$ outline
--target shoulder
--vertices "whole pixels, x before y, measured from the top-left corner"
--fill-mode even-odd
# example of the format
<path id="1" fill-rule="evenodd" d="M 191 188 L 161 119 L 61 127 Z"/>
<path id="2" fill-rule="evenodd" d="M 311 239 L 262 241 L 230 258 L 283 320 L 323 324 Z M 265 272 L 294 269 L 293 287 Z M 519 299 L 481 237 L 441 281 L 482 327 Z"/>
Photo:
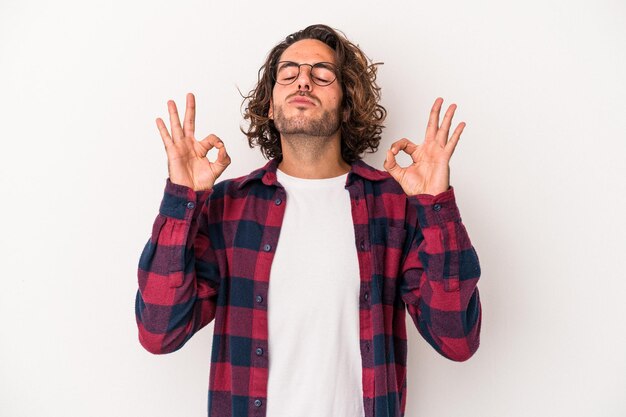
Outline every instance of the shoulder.
<path id="1" fill-rule="evenodd" d="M 272 178 L 272 169 L 269 163 L 264 166 L 256 169 L 245 175 L 237 177 L 222 180 L 216 183 L 213 188 L 213 198 L 222 198 L 226 197 L 233 198 L 240 198 L 245 196 L 260 189 L 268 189 L 268 178 Z"/>
<path id="2" fill-rule="evenodd" d="M 357 160 L 352 165 L 352 171 L 355 179 L 357 178 L 367 184 L 369 189 L 370 186 L 375 195 L 388 194 L 393 194 L 403 196 L 405 194 L 398 182 L 387 172 L 382 170 L 377 169 L 362 160 Z"/>

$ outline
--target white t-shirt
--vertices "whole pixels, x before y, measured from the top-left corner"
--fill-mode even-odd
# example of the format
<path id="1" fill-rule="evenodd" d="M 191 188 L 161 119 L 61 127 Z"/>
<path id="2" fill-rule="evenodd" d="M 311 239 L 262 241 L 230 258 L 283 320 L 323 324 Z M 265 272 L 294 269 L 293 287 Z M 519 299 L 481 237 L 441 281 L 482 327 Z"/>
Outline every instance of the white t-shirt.
<path id="1" fill-rule="evenodd" d="M 347 174 L 327 179 L 305 179 L 292 177 L 277 169 L 277 179 L 286 189 L 285 214 L 270 274 L 268 293 L 268 347 L 269 373 L 267 399 L 267 417 L 363 417 L 362 366 L 359 341 L 359 295 L 360 279 L 349 193 L 345 188 Z"/>

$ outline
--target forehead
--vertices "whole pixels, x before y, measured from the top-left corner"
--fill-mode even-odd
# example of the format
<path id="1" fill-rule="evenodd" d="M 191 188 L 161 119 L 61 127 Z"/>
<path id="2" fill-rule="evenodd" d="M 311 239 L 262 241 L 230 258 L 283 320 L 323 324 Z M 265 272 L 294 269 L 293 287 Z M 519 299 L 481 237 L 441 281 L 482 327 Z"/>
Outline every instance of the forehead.
<path id="1" fill-rule="evenodd" d="M 315 39 L 305 39 L 296 42 L 288 47 L 282 54 L 279 61 L 292 61 L 300 63 L 305 63 L 328 62 L 335 63 L 335 55 L 334 50 L 324 43 Z"/>

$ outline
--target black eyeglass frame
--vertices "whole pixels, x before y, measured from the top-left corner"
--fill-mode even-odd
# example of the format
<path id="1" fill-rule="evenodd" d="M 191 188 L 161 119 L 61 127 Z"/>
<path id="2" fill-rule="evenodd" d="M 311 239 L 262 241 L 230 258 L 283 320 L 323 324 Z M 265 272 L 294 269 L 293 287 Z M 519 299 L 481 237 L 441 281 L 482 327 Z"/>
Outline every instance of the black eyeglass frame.
<path id="1" fill-rule="evenodd" d="M 276 64 L 275 69 L 272 73 L 272 77 L 275 82 L 280 85 L 290 85 L 294 83 L 299 77 L 302 66 L 307 66 L 311 67 L 310 74 L 311 74 L 310 79 L 317 85 L 323 87 L 330 85 L 337 80 L 338 76 L 338 72 L 339 68 L 336 64 L 329 62 L 318 62 L 314 64 L 303 63 L 299 63 L 292 61 L 278 61 Z M 298 71 L 297 75 L 293 79 L 293 80 L 287 83 L 282 83 L 278 81 L 277 76 L 280 64 L 289 63 L 294 65 L 298 67 Z M 331 81 L 323 84 L 316 82 L 316 77 L 312 77 L 312 72 L 315 67 L 318 67 L 332 70 L 334 77 Z"/>

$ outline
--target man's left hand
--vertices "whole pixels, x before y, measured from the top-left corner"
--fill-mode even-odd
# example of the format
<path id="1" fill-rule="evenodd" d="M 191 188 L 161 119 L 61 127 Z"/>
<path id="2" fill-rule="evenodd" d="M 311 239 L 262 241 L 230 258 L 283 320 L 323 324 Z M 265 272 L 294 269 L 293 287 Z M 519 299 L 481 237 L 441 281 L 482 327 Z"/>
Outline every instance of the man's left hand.
<path id="1" fill-rule="evenodd" d="M 466 124 L 462 122 L 457 126 L 452 136 L 448 139 L 452 118 L 456 109 L 456 104 L 450 104 L 440 127 L 439 123 L 439 116 L 444 98 L 438 97 L 432 107 L 424 141 L 421 145 L 417 145 L 405 138 L 399 140 L 393 143 L 388 151 L 383 166 L 401 186 L 408 196 L 423 194 L 437 195 L 448 190 L 450 173 L 449 162 L 463 130 Z M 413 163 L 405 168 L 397 164 L 395 157 L 401 150 L 411 156 Z"/>

